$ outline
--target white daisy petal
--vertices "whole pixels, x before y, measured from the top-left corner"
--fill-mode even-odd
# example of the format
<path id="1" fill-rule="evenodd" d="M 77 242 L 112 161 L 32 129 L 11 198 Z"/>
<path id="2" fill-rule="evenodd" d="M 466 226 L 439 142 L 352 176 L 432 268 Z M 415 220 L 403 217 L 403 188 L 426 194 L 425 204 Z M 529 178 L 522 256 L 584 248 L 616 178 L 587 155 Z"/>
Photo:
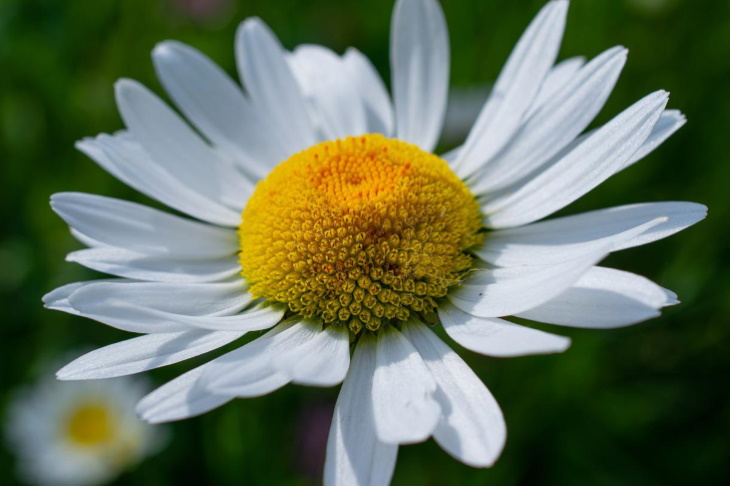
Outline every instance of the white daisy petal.
<path id="1" fill-rule="evenodd" d="M 254 188 L 253 184 L 236 169 L 231 162 L 222 157 L 210 147 L 168 106 L 141 84 L 135 81 L 123 79 L 115 85 L 118 108 L 131 134 L 151 157 L 169 172 L 173 172 L 184 184 L 199 191 L 203 195 L 212 201 L 216 201 L 235 212 L 241 211 Z"/>
<path id="2" fill-rule="evenodd" d="M 82 315 L 123 330 L 142 333 L 177 332 L 183 330 L 200 329 L 222 331 L 253 331 L 267 329 L 279 322 L 284 314 L 284 309 L 276 307 L 257 307 L 239 314 L 227 316 L 186 316 L 158 310 L 120 302 L 91 302 L 87 300 L 88 296 L 86 292 L 80 291 L 70 297 L 70 302 Z"/>
<path id="3" fill-rule="evenodd" d="M 375 426 L 378 439 L 382 442 L 392 444 L 401 444 L 421 442 L 430 436 L 437 424 L 440 413 L 440 407 L 433 397 L 437 387 L 434 379 L 413 345 L 398 331 L 392 328 L 381 328 L 377 336 L 376 359 L 376 368 L 373 380 L 373 394 L 372 398 Z"/>
<path id="4" fill-rule="evenodd" d="M 586 139 L 556 163 L 515 191 L 487 202 L 483 207 L 486 225 L 493 228 L 515 227 L 535 221 L 555 212 L 571 203 L 604 181 L 620 169 L 623 165 L 644 142 L 652 131 L 668 100 L 668 94 L 662 90 L 644 98 L 617 116 Z"/>
<path id="5" fill-rule="evenodd" d="M 248 292 L 244 279 L 239 279 L 235 281 L 222 283 L 179 283 L 139 282 L 124 280 L 101 282 L 97 283 L 92 282 L 85 286 L 85 291 L 90 292 L 89 299 L 96 298 L 100 301 L 107 300 L 124 302 L 169 312 L 192 316 L 201 315 L 218 316 L 235 314 L 252 302 L 253 296 Z"/>
<path id="6" fill-rule="evenodd" d="M 240 77 L 256 109 L 268 116 L 271 121 L 274 131 L 280 133 L 279 142 L 288 156 L 316 143 L 315 133 L 308 114 L 304 98 L 298 84 L 285 59 L 285 52 L 278 40 L 265 23 L 257 18 L 249 18 L 240 25 L 236 35 L 236 58 Z"/>
<path id="7" fill-rule="evenodd" d="M 481 170 L 470 185 L 475 193 L 482 193 L 501 189 L 519 180 L 558 153 L 581 133 L 595 117 L 604 105 L 613 89 L 626 60 L 627 50 L 622 47 L 616 47 L 606 51 L 588 63 L 561 89 L 547 101 L 522 125 L 512 141 Z"/>
<path id="8" fill-rule="evenodd" d="M 304 95 L 309 100 L 315 114 L 315 118 L 321 122 L 324 138 L 329 140 L 367 133 L 367 121 L 363 101 L 349 72 L 345 67 L 342 59 L 329 49 L 315 45 L 301 45 L 296 48 L 288 58 L 291 69 L 300 85 Z"/>
<path id="9" fill-rule="evenodd" d="M 159 77 L 167 92 L 190 121 L 218 148 L 229 155 L 231 159 L 248 174 L 263 178 L 274 165 L 287 157 L 287 153 L 283 151 L 267 120 L 245 96 L 239 86 L 217 65 L 196 49 L 178 42 L 167 41 L 156 46 L 153 52 L 153 59 Z"/>
<path id="10" fill-rule="evenodd" d="M 272 366 L 290 377 L 293 383 L 312 386 L 333 386 L 341 383 L 344 379 L 350 363 L 350 354 L 349 331 L 345 325 L 330 325 L 310 341 L 291 350 L 277 355 L 272 358 Z"/>
<path id="11" fill-rule="evenodd" d="M 185 419 L 202 414 L 228 403 L 232 398 L 212 394 L 202 386 L 199 378 L 212 362 L 194 369 L 186 373 L 158 388 L 143 398 L 138 404 L 136 410 L 142 419 L 151 423 L 160 423 Z"/>
<path id="12" fill-rule="evenodd" d="M 539 306 L 516 315 L 525 318 L 546 323 L 585 328 L 612 328 L 626 326 L 659 316 L 659 309 L 676 303 L 676 297 L 648 279 L 628 272 L 602 267 L 594 267 L 583 275 L 573 286 L 555 298 Z"/>
<path id="13" fill-rule="evenodd" d="M 486 318 L 474 316 L 465 312 L 450 304 L 444 304 L 438 308 L 439 317 L 444 328 L 449 336 L 465 348 L 484 355 L 496 357 L 512 357 L 539 354 L 549 354 L 563 352 L 570 346 L 570 339 L 512 323 L 498 318 Z"/>
<path id="14" fill-rule="evenodd" d="M 388 137 L 392 137 L 394 130 L 394 110 L 388 92 L 382 79 L 377 71 L 368 58 L 355 48 L 348 48 L 343 57 L 344 67 L 349 70 L 350 76 L 359 92 L 364 104 L 368 133 L 380 133 Z"/>
<path id="15" fill-rule="evenodd" d="M 239 314 L 229 315 L 241 309 L 251 298 L 244 292 L 237 296 L 230 288 L 214 288 L 203 290 L 206 286 L 215 284 L 169 284 L 126 282 L 93 282 L 78 289 L 67 298 L 73 308 L 82 315 L 126 331 L 141 333 L 168 333 L 200 329 L 230 331 L 248 331 L 265 329 L 275 324 L 283 316 L 283 310 L 275 307 L 257 307 Z M 172 297 L 164 299 L 165 289 L 170 289 Z M 226 298 L 231 291 L 235 294 Z"/>
<path id="16" fill-rule="evenodd" d="M 617 233 L 606 232 L 607 228 L 600 226 L 582 226 L 575 232 L 559 232 L 539 227 L 536 232 L 531 226 L 542 225 L 549 225 L 550 221 L 507 230 L 498 230 L 490 234 L 484 246 L 474 252 L 482 259 L 493 264 L 507 267 L 525 265 L 550 265 L 574 259 L 594 252 L 602 248 L 613 250 L 660 225 L 665 225 L 670 219 L 665 216 L 664 215 Z"/>
<path id="17" fill-rule="evenodd" d="M 391 50 L 390 54 L 392 78 L 392 86 L 395 108 L 397 131 L 397 138 L 414 144 L 426 151 L 431 151 L 436 145 L 442 126 L 447 103 L 449 71 L 449 45 L 446 22 L 440 4 L 435 0 L 398 0 L 395 6 L 391 24 Z"/>
<path id="18" fill-rule="evenodd" d="M 58 379 L 66 380 L 97 379 L 115 377 L 137 373 L 179 362 L 211 351 L 227 344 L 244 335 L 244 332 L 196 331 L 162 334 L 152 334 L 134 338 L 97 349 L 78 358 L 65 366 L 57 372 Z"/>
<path id="19" fill-rule="evenodd" d="M 275 356 L 292 351 L 309 343 L 322 333 L 321 324 L 313 321 L 295 321 L 291 320 L 280 324 L 268 333 L 238 349 L 223 356 L 210 365 L 203 377 L 204 386 L 213 393 L 230 396 L 251 397 L 267 394 L 289 383 L 293 378 L 283 369 L 276 366 Z"/>
<path id="20" fill-rule="evenodd" d="M 707 208 L 700 204 L 684 202 L 660 202 L 621 206 L 553 219 L 520 227 L 498 230 L 490 233 L 483 247 L 475 251 L 480 258 L 492 264 L 503 266 L 514 266 L 522 264 L 549 264 L 575 257 L 583 250 L 589 250 L 597 245 L 609 244 L 611 252 L 645 244 L 671 235 L 696 223 L 706 216 Z"/>
<path id="21" fill-rule="evenodd" d="M 648 154 L 656 148 L 673 133 L 683 125 L 684 116 L 676 110 L 664 110 L 656 123 L 649 136 L 641 145 L 628 161 L 619 169 L 616 172 L 623 170 Z M 574 149 L 579 146 L 590 137 L 594 135 L 597 129 L 586 132 L 577 137 L 565 147 L 556 155 L 548 160 L 543 161 L 539 168 L 535 169 L 532 173 L 526 175 L 516 182 L 505 188 L 495 191 L 494 194 L 489 194 L 490 198 L 498 199 L 506 194 L 514 193 L 531 180 L 535 178 L 541 173 L 545 171 L 559 162 Z"/>
<path id="22" fill-rule="evenodd" d="M 366 334 L 362 336 L 355 349 L 351 365 L 340 392 L 335 408 L 327 444 L 327 452 L 324 473 L 324 486 L 333 486 L 358 485 L 363 486 L 380 486 L 390 483 L 394 470 L 399 446 L 381 443 L 376 436 L 372 404 L 373 376 L 375 372 L 376 347 L 375 338 Z"/>
<path id="23" fill-rule="evenodd" d="M 645 157 L 659 146 L 674 133 L 682 127 L 686 122 L 686 117 L 678 110 L 665 110 L 660 117 L 650 135 L 641 146 L 628 161 L 624 164 L 623 169 L 627 168 Z"/>
<path id="24" fill-rule="evenodd" d="M 240 213 L 232 210 L 214 199 L 212 200 L 200 193 L 196 187 L 187 186 L 176 171 L 169 172 L 149 155 L 135 139 L 125 131 L 113 136 L 102 134 L 95 138 L 87 138 L 76 143 L 76 147 L 96 162 L 113 176 L 144 194 L 198 219 L 219 225 L 235 227 L 240 223 Z"/>
<path id="25" fill-rule="evenodd" d="M 67 255 L 66 261 L 75 262 L 97 271 L 121 277 L 140 280 L 178 283 L 199 282 L 212 282 L 224 280 L 234 277 L 240 273 L 240 266 L 235 257 L 212 260 L 178 260 L 151 256 L 114 247 L 98 247 L 73 252 Z"/>
<path id="26" fill-rule="evenodd" d="M 429 329 L 421 324 L 406 323 L 402 331 L 418 351 L 437 383 L 439 388 L 435 396 L 444 414 L 434 432 L 434 438 L 444 450 L 463 463 L 475 467 L 489 467 L 493 465 L 503 449 L 506 439 L 506 425 L 500 408 L 493 396 L 467 364 Z"/>
<path id="27" fill-rule="evenodd" d="M 238 250 L 237 236 L 234 231 L 189 220 L 138 204 L 116 199 L 81 193 L 61 193 L 52 195 L 51 206 L 75 231 L 104 245 L 119 247 L 144 254 L 167 255 L 176 258 L 208 258 L 212 259 L 234 255 Z"/>
<path id="28" fill-rule="evenodd" d="M 553 0 L 544 7 L 532 22 L 520 39 L 497 80 L 492 91 L 453 166 L 458 176 L 465 178 L 472 174 L 501 150 L 509 141 L 520 125 L 525 114 L 533 102 L 543 81 L 553 65 L 557 55 L 564 31 L 568 2 L 564 0 Z"/>
<path id="29" fill-rule="evenodd" d="M 528 119 L 540 108 L 547 102 L 551 100 L 553 95 L 557 94 L 575 75 L 585 63 L 585 57 L 578 56 L 563 60 L 555 65 L 546 76 L 530 108 L 524 118 Z"/>
<path id="30" fill-rule="evenodd" d="M 68 297 L 77 290 L 91 283 L 96 283 L 96 281 L 85 281 L 81 282 L 77 282 L 65 285 L 55 289 L 42 297 L 42 300 L 46 308 L 66 312 L 72 314 L 78 315 L 78 311 L 75 310 L 68 301 Z"/>
<path id="31" fill-rule="evenodd" d="M 448 296 L 449 300 L 462 310 L 473 315 L 483 317 L 502 317 L 525 311 L 548 301 L 561 293 L 579 279 L 582 274 L 607 255 L 607 251 L 603 249 L 579 258 L 553 265 L 519 266 L 478 271 L 470 276 Z"/>

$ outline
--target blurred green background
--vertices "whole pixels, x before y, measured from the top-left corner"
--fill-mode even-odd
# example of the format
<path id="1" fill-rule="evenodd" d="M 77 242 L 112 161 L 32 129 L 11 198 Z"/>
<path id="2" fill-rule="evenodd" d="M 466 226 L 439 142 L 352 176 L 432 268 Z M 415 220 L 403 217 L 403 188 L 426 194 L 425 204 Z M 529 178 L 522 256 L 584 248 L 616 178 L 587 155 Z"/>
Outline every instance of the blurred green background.
<path id="1" fill-rule="evenodd" d="M 470 469 L 447 456 L 433 442 L 401 448 L 393 485 L 609 485 L 730 484 L 730 290 L 728 241 L 730 89 L 730 2 L 719 0 L 573 0 L 561 56 L 593 55 L 619 43 L 630 48 L 629 61 L 616 89 L 597 122 L 603 122 L 650 91 L 663 88 L 671 92 L 670 108 L 679 108 L 688 116 L 689 124 L 641 163 L 615 177 L 569 208 L 570 212 L 641 201 L 692 200 L 710 206 L 710 217 L 696 227 L 667 240 L 612 256 L 605 264 L 643 274 L 678 293 L 683 305 L 667 309 L 660 319 L 616 331 L 551 329 L 573 337 L 573 347 L 563 355 L 494 360 L 459 350 L 492 391 L 504 410 L 509 430 L 507 446 L 496 466 L 487 470 Z M 234 74 L 233 37 L 238 22 L 251 15 L 263 17 L 289 49 L 303 42 L 324 44 L 340 52 L 352 44 L 365 52 L 388 79 L 388 34 L 392 0 L 279 2 L 256 0 L 148 0 L 102 1 L 0 0 L 0 134 L 1 182 L 0 290 L 2 298 L 0 407 L 4 407 L 10 390 L 35 378 L 41 363 L 79 347 L 97 347 L 130 337 L 124 333 L 84 319 L 42 309 L 40 296 L 61 284 L 99 276 L 63 260 L 66 253 L 79 247 L 48 204 L 50 194 L 60 191 L 83 191 L 148 202 L 73 149 L 76 139 L 122 128 L 113 100 L 113 82 L 120 77 L 136 78 L 161 93 L 148 55 L 156 42 L 176 38 L 202 50 Z M 199 484 L 304 485 L 317 483 L 328 417 L 338 391 L 290 386 L 267 397 L 235 402 L 204 416 L 171 426 L 175 438 L 168 449 L 119 478 L 118 485 Z M 495 78 L 521 32 L 544 2 L 540 0 L 443 0 L 451 34 L 453 86 L 480 86 Z M 148 374 L 158 385 L 205 360 L 197 359 Z M 0 452 L 0 484 L 13 483 L 14 458 L 8 450 Z"/>

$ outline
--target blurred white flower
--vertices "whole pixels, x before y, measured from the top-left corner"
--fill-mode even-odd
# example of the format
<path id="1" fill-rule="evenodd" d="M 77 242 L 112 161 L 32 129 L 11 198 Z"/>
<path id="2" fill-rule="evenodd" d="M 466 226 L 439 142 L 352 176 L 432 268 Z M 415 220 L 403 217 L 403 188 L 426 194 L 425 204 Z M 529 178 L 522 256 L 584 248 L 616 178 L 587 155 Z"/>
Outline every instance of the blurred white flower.
<path id="1" fill-rule="evenodd" d="M 125 377 L 102 381 L 81 381 L 63 384 L 50 375 L 33 386 L 20 390 L 9 405 L 5 430 L 9 446 L 17 454 L 20 477 L 30 484 L 57 486 L 73 486 L 92 485 L 107 482 L 160 448 L 164 441 L 164 430 L 141 421 L 134 412 L 136 403 L 148 391 L 143 380 Z"/>

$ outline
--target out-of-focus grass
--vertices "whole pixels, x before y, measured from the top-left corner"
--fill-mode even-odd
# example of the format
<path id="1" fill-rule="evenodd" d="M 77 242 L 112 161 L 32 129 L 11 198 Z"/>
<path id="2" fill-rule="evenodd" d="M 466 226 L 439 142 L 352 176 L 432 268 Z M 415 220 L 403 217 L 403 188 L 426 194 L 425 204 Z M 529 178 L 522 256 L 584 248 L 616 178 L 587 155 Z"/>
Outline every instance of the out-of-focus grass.
<path id="1" fill-rule="evenodd" d="M 630 48 L 629 62 L 616 89 L 598 121 L 603 121 L 649 92 L 662 87 L 672 92 L 670 107 L 685 111 L 690 123 L 642 163 L 618 175 L 570 208 L 569 212 L 640 201 L 693 200 L 710 206 L 709 220 L 666 241 L 614 255 L 605 264 L 643 274 L 678 292 L 683 305 L 668 309 L 662 318 L 625 329 L 602 332 L 554 329 L 574 338 L 573 348 L 563 355 L 496 360 L 461 351 L 502 404 L 510 430 L 507 446 L 497 465 L 489 470 L 474 470 L 454 461 L 432 442 L 402 448 L 393 484 L 608 485 L 722 484 L 728 481 L 730 412 L 728 404 L 730 287 L 727 237 L 730 167 L 727 147 L 730 105 L 730 3 L 710 0 L 576 0 L 572 4 L 562 56 L 593 55 L 620 42 Z M 288 47 L 307 42 L 326 44 L 340 52 L 352 44 L 371 58 L 388 79 L 388 36 L 391 0 L 360 2 L 311 1 L 307 2 L 219 1 L 223 10 L 201 17 L 180 9 L 173 0 L 88 1 L 4 0 L 0 4 L 0 124 L 1 190 L 0 288 L 2 300 L 0 399 L 4 405 L 7 390 L 30 379 L 40 362 L 79 346 L 99 346 L 127 338 L 126 334 L 83 319 L 43 310 L 40 295 L 63 283 L 98 276 L 63 260 L 65 253 L 79 247 L 47 205 L 50 194 L 60 191 L 84 191 L 148 202 L 73 149 L 74 140 L 122 128 L 114 106 L 112 85 L 118 77 L 135 77 L 161 94 L 149 58 L 150 49 L 162 39 L 176 39 L 193 44 L 234 74 L 233 37 L 238 21 L 255 14 L 267 21 Z M 210 414 L 173 426 L 176 439 L 168 450 L 120 479 L 119 484 L 151 485 L 179 483 L 293 485 L 310 483 L 299 465 L 303 442 L 297 435 L 304 410 L 334 401 L 337 391 L 289 387 L 266 397 L 236 402 Z M 443 1 L 451 32 L 453 85 L 478 85 L 494 79 L 513 45 L 543 1 Z M 188 363 L 150 373 L 158 384 L 190 368 Z M 2 482 L 13 473 L 12 456 L 6 451 L 0 455 Z"/>

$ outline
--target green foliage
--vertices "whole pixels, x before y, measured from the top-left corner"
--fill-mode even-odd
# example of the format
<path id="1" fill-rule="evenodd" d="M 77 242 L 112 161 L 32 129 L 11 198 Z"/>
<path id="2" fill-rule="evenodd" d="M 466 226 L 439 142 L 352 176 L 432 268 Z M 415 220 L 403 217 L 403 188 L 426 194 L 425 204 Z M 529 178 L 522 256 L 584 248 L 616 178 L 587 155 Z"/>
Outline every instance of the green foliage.
<path id="1" fill-rule="evenodd" d="M 497 360 L 459 350 L 503 406 L 509 430 L 507 446 L 496 466 L 489 470 L 470 469 L 447 456 L 432 442 L 402 448 L 394 480 L 395 485 L 607 485 L 728 484 L 730 409 L 728 398 L 730 287 L 727 236 L 730 170 L 726 135 L 730 114 L 730 3 L 713 0 L 573 0 L 561 58 L 577 55 L 593 56 L 619 42 L 630 48 L 629 62 L 598 123 L 605 120 L 649 92 L 662 87 L 672 92 L 670 107 L 684 110 L 690 122 L 660 149 L 569 208 L 570 212 L 641 201 L 692 200 L 710 206 L 709 220 L 671 239 L 612 256 L 606 264 L 640 273 L 677 292 L 683 305 L 668 309 L 660 319 L 616 331 L 551 329 L 573 337 L 573 347 L 563 355 Z M 41 308 L 40 296 L 60 284 L 99 276 L 63 260 L 66 253 L 79 247 L 47 204 L 50 194 L 61 191 L 85 191 L 154 204 L 112 178 L 74 149 L 76 139 L 122 128 L 113 100 L 113 82 L 120 77 L 136 78 L 162 94 L 148 56 L 160 40 L 177 39 L 201 49 L 233 74 L 233 37 L 238 22 L 251 14 L 264 18 L 289 48 L 304 42 L 325 44 L 341 52 L 352 44 L 369 56 L 387 79 L 389 19 L 393 1 L 343 2 L 320 0 L 306 2 L 236 1 L 202 19 L 180 9 L 173 0 L 78 1 L 4 0 L 0 2 L 0 221 L 0 289 L 2 301 L 0 407 L 4 406 L 9 390 L 32 379 L 42 363 L 70 350 L 104 345 L 129 337 L 104 325 Z M 200 484 L 303 485 L 318 481 L 300 465 L 306 452 L 317 458 L 316 446 L 298 436 L 312 408 L 333 405 L 337 391 L 289 387 L 267 397 L 235 402 L 205 416 L 171 426 L 175 438 L 169 449 L 119 479 L 119 485 Z M 478 85 L 494 79 L 521 32 L 543 1 L 443 0 L 451 33 L 453 85 Z M 192 367 L 189 362 L 149 373 L 158 384 Z M 0 454 L 0 482 L 6 484 L 14 469 L 13 458 L 6 450 Z"/>

